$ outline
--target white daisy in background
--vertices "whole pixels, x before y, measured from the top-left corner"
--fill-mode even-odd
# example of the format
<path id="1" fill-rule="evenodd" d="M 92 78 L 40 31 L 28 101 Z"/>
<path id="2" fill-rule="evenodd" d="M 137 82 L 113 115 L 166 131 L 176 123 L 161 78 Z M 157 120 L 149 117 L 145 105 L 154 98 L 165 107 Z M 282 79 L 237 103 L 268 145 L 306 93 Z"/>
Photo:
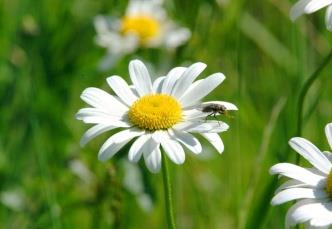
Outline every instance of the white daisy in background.
<path id="1" fill-rule="evenodd" d="M 190 38 L 191 32 L 186 28 L 181 28 L 168 18 L 166 13 L 162 5 L 163 1 L 159 0 L 130 0 L 125 15 L 121 18 L 114 18 L 100 15 L 95 18 L 94 22 L 97 33 L 96 41 L 98 45 L 107 49 L 107 55 L 100 66 L 104 69 L 108 67 L 116 61 L 116 60 L 124 55 L 132 53 L 140 47 L 144 48 L 159 47 L 164 47 L 168 49 L 173 49 L 185 43 Z"/>
<path id="2" fill-rule="evenodd" d="M 328 30 L 332 31 L 332 0 L 299 0 L 291 9 L 290 14 L 291 20 L 295 21 L 297 18 L 304 14 L 310 14 L 315 12 L 325 7 L 327 7 L 327 9 L 325 19 L 327 27 Z"/>
<path id="3" fill-rule="evenodd" d="M 317 147 L 307 140 L 299 137 L 291 139 L 289 143 L 291 147 L 307 160 L 314 167 L 310 168 L 305 168 L 289 163 L 282 163 L 274 165 L 270 170 L 270 174 L 277 174 L 291 178 L 279 187 L 276 194 L 272 200 L 272 204 L 276 205 L 295 200 L 297 201 L 288 211 L 286 218 L 286 228 L 301 223 L 306 223 L 309 228 L 328 228 L 332 223 L 332 154 L 329 152 L 321 152 Z M 326 135 L 330 146 L 332 149 L 332 123 L 326 126 L 325 129 Z"/>
<path id="4" fill-rule="evenodd" d="M 226 123 L 214 120 L 205 120 L 207 113 L 202 112 L 200 108 L 203 103 L 199 101 L 217 87 L 226 77 L 221 73 L 215 73 L 204 79 L 194 81 L 207 66 L 202 63 L 196 63 L 188 67 L 175 67 L 165 76 L 159 77 L 153 83 L 145 65 L 140 60 L 134 60 L 129 63 L 129 73 L 133 85 L 129 85 L 120 76 L 112 76 L 107 78 L 107 82 L 116 95 L 112 95 L 98 88 L 88 88 L 83 91 L 81 99 L 93 107 L 80 109 L 76 117 L 86 123 L 96 124 L 86 132 L 80 141 L 82 146 L 95 137 L 107 131 L 118 128 L 125 128 L 109 138 L 102 146 L 98 155 L 99 160 L 106 161 L 116 154 L 119 150 L 132 140 L 136 138 L 129 150 L 129 161 L 138 162 L 143 155 L 147 168 L 152 172 L 158 172 L 161 165 L 161 147 L 170 159 L 177 164 L 182 164 L 185 160 L 184 146 L 195 154 L 202 153 L 202 147 L 199 141 L 193 134 L 199 134 L 206 138 L 221 154 L 225 148 L 218 133 L 226 131 L 229 127 Z M 237 110 L 236 106 L 228 102 L 216 101 L 212 103 L 222 104 L 227 110 Z"/>

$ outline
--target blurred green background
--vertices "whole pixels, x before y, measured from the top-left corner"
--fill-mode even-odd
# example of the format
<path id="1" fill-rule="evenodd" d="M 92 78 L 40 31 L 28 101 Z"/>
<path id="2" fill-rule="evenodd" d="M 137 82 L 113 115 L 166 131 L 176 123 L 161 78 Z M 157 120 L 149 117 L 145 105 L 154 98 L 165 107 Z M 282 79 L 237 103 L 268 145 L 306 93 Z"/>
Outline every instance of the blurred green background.
<path id="1" fill-rule="evenodd" d="M 192 30 L 193 35 L 188 43 L 172 53 L 157 49 L 139 50 L 136 54 L 125 57 L 112 69 L 104 72 L 98 71 L 97 66 L 105 51 L 94 44 L 95 31 L 93 27 L 93 17 L 99 13 L 121 17 L 127 5 L 127 1 L 103 0 L 0 0 L 0 228 L 148 228 L 166 228 L 161 173 L 154 175 L 148 172 L 143 162 L 137 166 L 127 163 L 127 147 L 109 162 L 102 163 L 97 160 L 97 151 L 110 133 L 106 133 L 92 141 L 83 149 L 79 147 L 79 139 L 88 127 L 74 118 L 75 113 L 84 105 L 78 96 L 88 86 L 100 87 L 110 92 L 105 80 L 108 75 L 118 74 L 128 79 L 128 62 L 135 57 L 149 64 L 150 71 L 155 77 L 166 73 L 170 68 L 199 61 L 206 62 L 208 66 L 202 77 L 221 70 L 226 76 L 226 81 L 205 100 L 228 100 L 238 105 L 239 109 L 234 118 L 223 117 L 222 120 L 230 124 L 230 130 L 222 134 L 226 150 L 221 156 L 205 141 L 202 156 L 194 156 L 188 152 L 185 164 L 181 166 L 171 165 L 176 223 L 179 228 L 283 228 L 285 214 L 289 205 L 270 207 L 269 202 L 278 183 L 276 179 L 268 174 L 269 167 L 280 161 L 295 161 L 295 152 L 289 149 L 287 142 L 296 132 L 296 102 L 301 86 L 328 53 L 331 48 L 331 35 L 325 28 L 323 10 L 313 15 L 301 17 L 295 24 L 289 20 L 288 13 L 291 6 L 295 1 L 283 0 L 218 0 L 196 0 L 166 1 L 165 5 L 170 17 Z M 305 104 L 304 136 L 323 149 L 328 149 L 323 129 L 325 124 L 332 121 L 332 96 L 331 65 L 329 65 L 310 91 Z"/>

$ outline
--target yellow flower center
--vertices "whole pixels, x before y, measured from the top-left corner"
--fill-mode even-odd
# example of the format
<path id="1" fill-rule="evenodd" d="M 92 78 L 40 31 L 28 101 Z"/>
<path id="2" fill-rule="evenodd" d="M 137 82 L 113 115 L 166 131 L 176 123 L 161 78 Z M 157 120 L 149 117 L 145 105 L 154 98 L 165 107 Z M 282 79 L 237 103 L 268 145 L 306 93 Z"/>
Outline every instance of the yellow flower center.
<path id="1" fill-rule="evenodd" d="M 332 198 L 332 170 L 331 170 L 327 178 L 326 186 L 325 189 L 327 193 L 328 193 L 331 198 Z"/>
<path id="2" fill-rule="evenodd" d="M 163 94 L 155 94 L 151 95 L 146 95 L 142 97 L 133 103 L 129 110 L 128 116 L 131 123 L 140 128 L 151 131 L 159 130 L 163 129 L 167 129 L 171 127 L 182 119 L 182 112 L 181 107 L 179 103 L 176 99 L 171 96 Z"/>
<path id="3" fill-rule="evenodd" d="M 159 34 L 160 30 L 160 25 L 158 21 L 154 18 L 150 16 L 144 15 L 140 15 L 138 16 L 128 16 L 123 18 L 122 21 L 121 28 L 121 32 L 124 34 L 132 33 L 138 36 L 141 43 L 141 44 L 145 44 L 150 39 L 155 37 Z"/>

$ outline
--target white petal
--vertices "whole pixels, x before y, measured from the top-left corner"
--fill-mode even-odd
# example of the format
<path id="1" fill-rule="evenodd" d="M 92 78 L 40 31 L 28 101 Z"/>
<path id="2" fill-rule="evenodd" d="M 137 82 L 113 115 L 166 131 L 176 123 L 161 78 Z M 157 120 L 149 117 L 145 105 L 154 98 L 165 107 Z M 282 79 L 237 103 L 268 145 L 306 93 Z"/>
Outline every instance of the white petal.
<path id="1" fill-rule="evenodd" d="M 129 87 L 132 92 L 135 96 L 139 98 L 140 97 L 134 85 L 129 85 Z"/>
<path id="2" fill-rule="evenodd" d="M 102 161 L 105 161 L 109 159 L 113 156 L 123 147 L 132 139 L 145 133 L 143 132 L 145 131 L 134 129 L 127 129 L 113 135 L 109 138 L 106 141 L 102 146 L 98 154 L 98 159 Z"/>
<path id="3" fill-rule="evenodd" d="M 319 214 L 319 212 L 312 211 L 311 207 L 315 204 L 315 201 L 311 199 L 305 199 L 299 201 L 290 208 L 287 213 L 286 217 L 286 221 L 285 225 L 286 229 L 287 229 L 299 223 L 303 223 L 307 221 L 312 219 L 315 215 Z"/>
<path id="4" fill-rule="evenodd" d="M 96 108 L 100 109 L 105 110 L 112 114 L 117 114 L 121 115 L 126 112 L 128 111 L 128 107 L 120 101 L 117 97 L 113 96 L 106 92 L 98 88 L 91 87 L 84 90 L 81 95 L 81 99 L 88 104 Z"/>
<path id="5" fill-rule="evenodd" d="M 180 98 L 187 89 L 194 81 L 199 75 L 206 67 L 206 64 L 198 62 L 188 67 L 186 70 L 178 80 L 173 89 L 171 94 L 175 97 L 178 98 Z"/>
<path id="6" fill-rule="evenodd" d="M 113 116 L 102 110 L 95 108 L 82 108 L 75 114 L 76 119 L 81 120 L 85 123 L 96 124 L 108 124 L 119 127 L 128 127 L 130 126 L 126 119 L 126 117 L 119 117 Z"/>
<path id="7" fill-rule="evenodd" d="M 326 124 L 325 130 L 326 136 L 329 144 L 332 150 L 332 123 L 331 123 L 327 125 Z"/>
<path id="8" fill-rule="evenodd" d="M 332 31 L 332 5 L 328 6 L 327 9 L 325 19 L 326 25 L 328 30 L 331 31 Z"/>
<path id="9" fill-rule="evenodd" d="M 85 124 L 108 124 L 113 125 L 119 127 L 129 127 L 132 126 L 128 123 L 123 121 L 116 120 L 113 120 L 108 117 L 96 116 L 89 116 L 78 120 L 82 120 Z"/>
<path id="10" fill-rule="evenodd" d="M 331 4 L 332 4 L 332 0 L 313 0 L 309 2 L 305 7 L 304 11 L 309 14 L 317 11 Z"/>
<path id="11" fill-rule="evenodd" d="M 94 26 L 98 34 L 99 33 L 108 33 L 110 29 L 109 27 L 109 23 L 106 17 L 101 15 L 97 15 L 94 19 Z"/>
<path id="12" fill-rule="evenodd" d="M 220 84 L 221 84 L 225 77 L 222 73 L 216 73 L 206 78 L 194 87 L 190 86 L 185 92 L 184 94 L 179 100 L 183 106 L 184 107 L 192 106 L 200 100 L 207 95 L 213 90 Z"/>
<path id="13" fill-rule="evenodd" d="M 289 209 L 289 210 L 286 217 L 286 226 L 291 226 L 296 224 L 297 223 L 301 223 L 305 222 L 309 220 L 313 220 L 309 223 L 315 222 L 313 226 L 318 226 L 320 225 L 325 226 L 323 222 L 324 221 L 326 222 L 325 218 L 327 218 L 331 219 L 332 217 L 332 210 L 331 212 L 332 203 L 330 202 L 319 201 L 307 199 L 306 199 L 298 201 L 292 208 Z"/>
<path id="14" fill-rule="evenodd" d="M 152 92 L 152 85 L 150 76 L 148 71 L 144 63 L 138 60 L 134 60 L 129 63 L 129 71 L 131 80 L 140 96 L 143 96 L 147 94 L 151 94 Z"/>
<path id="15" fill-rule="evenodd" d="M 139 38 L 135 35 L 131 34 L 129 34 L 125 36 L 119 35 L 120 38 L 117 43 L 114 44 L 108 48 L 108 52 L 112 52 L 118 55 L 122 55 L 127 54 L 134 52 L 139 48 L 140 44 Z"/>
<path id="16" fill-rule="evenodd" d="M 275 165 L 270 168 L 270 174 L 277 174 L 298 180 L 310 185 L 315 186 L 321 187 L 324 183 L 324 177 L 317 175 L 306 169 L 299 166 L 288 163 L 280 163 Z"/>
<path id="17" fill-rule="evenodd" d="M 330 161 L 332 162 L 332 153 L 328 151 L 325 151 L 323 152 L 324 154 L 329 160 Z"/>
<path id="18" fill-rule="evenodd" d="M 164 82 L 166 77 L 164 75 L 163 77 L 159 77 L 154 81 L 153 86 L 153 92 L 159 94 L 161 93 Z"/>
<path id="19" fill-rule="evenodd" d="M 160 91 L 164 94 L 171 94 L 172 90 L 173 90 L 174 86 L 179 78 L 180 78 L 187 69 L 188 68 L 182 67 L 175 67 L 177 68 L 173 68 L 167 75 L 163 84 L 162 91 Z"/>
<path id="20" fill-rule="evenodd" d="M 171 136 L 181 143 L 191 151 L 196 154 L 198 154 L 202 152 L 202 147 L 200 143 L 197 138 L 196 138 L 192 135 L 191 134 L 186 132 L 173 130 L 174 131 L 170 131 L 172 135 Z"/>
<path id="21" fill-rule="evenodd" d="M 129 161 L 134 162 L 138 162 L 141 157 L 145 143 L 151 138 L 151 135 L 149 134 L 144 134 L 146 135 L 142 135 L 135 140 L 131 147 L 129 151 L 128 156 Z"/>
<path id="22" fill-rule="evenodd" d="M 192 90 L 190 89 L 194 89 L 200 84 L 204 81 L 204 79 L 201 79 L 197 80 L 190 85 L 188 89 L 186 89 L 183 95 L 184 96 L 189 89 Z M 196 104 L 192 106 L 187 106 L 183 109 L 191 109 L 197 106 L 197 104 Z M 178 100 L 180 100 L 179 98 Z"/>
<path id="23" fill-rule="evenodd" d="M 99 124 L 92 127 L 85 132 L 80 141 L 80 143 L 81 147 L 85 146 L 89 141 L 101 134 L 107 131 L 117 128 L 118 127 L 108 124 Z"/>
<path id="24" fill-rule="evenodd" d="M 184 163 L 185 159 L 185 154 L 183 149 L 180 143 L 172 139 L 166 131 L 158 131 L 153 134 L 153 138 L 158 142 L 160 142 L 160 143 L 168 157 L 176 164 L 180 164 Z"/>
<path id="25" fill-rule="evenodd" d="M 224 151 L 224 145 L 220 137 L 217 133 L 201 133 L 201 135 L 209 141 L 220 154 Z"/>
<path id="26" fill-rule="evenodd" d="M 317 175 L 319 175 L 325 177 L 326 177 L 326 174 L 322 172 L 316 168 L 314 167 L 310 167 L 312 168 L 308 168 L 306 169 Z"/>
<path id="27" fill-rule="evenodd" d="M 105 109 L 95 108 L 87 107 L 89 108 L 81 108 L 76 114 L 76 118 L 80 120 L 88 116 L 96 116 L 109 117 L 111 121 L 112 120 L 117 120 L 124 121 L 127 119 L 127 115 L 125 113 L 121 114 L 122 113 L 111 112 Z"/>
<path id="28" fill-rule="evenodd" d="M 293 188 L 309 188 L 314 186 L 309 185 L 299 181 L 291 179 L 292 180 L 289 180 L 285 182 L 277 188 L 276 193 L 277 193 L 283 190 Z"/>
<path id="29" fill-rule="evenodd" d="M 317 228 L 317 227 L 321 228 L 323 227 L 328 228 L 328 226 L 332 224 L 332 209 L 330 208 L 329 210 L 330 212 L 326 214 L 324 214 L 320 216 L 318 216 L 314 218 L 310 221 L 310 223 L 312 226 Z"/>
<path id="30" fill-rule="evenodd" d="M 202 119 L 203 117 L 207 117 L 208 114 L 204 112 L 201 111 L 201 110 L 194 108 L 196 109 L 193 109 L 183 110 L 182 114 L 185 121 L 189 121 L 194 119 Z M 200 120 L 196 120 L 198 121 Z"/>
<path id="31" fill-rule="evenodd" d="M 329 229 L 329 226 L 318 227 L 309 225 L 310 226 L 304 227 L 307 229 Z"/>
<path id="32" fill-rule="evenodd" d="M 158 18 L 163 18 L 165 17 L 165 13 L 163 8 L 161 4 L 162 4 L 163 1 L 161 0 L 130 0 L 128 3 L 128 5 L 126 11 L 126 15 L 128 16 L 145 15 L 158 16 Z"/>
<path id="33" fill-rule="evenodd" d="M 143 144 L 139 148 L 139 145 L 136 145 L 136 153 L 134 152 L 130 153 L 133 155 L 130 155 L 129 160 L 134 161 L 132 162 L 137 162 L 140 158 L 142 154 L 146 153 L 148 155 L 154 151 L 158 148 L 159 148 L 159 143 L 154 140 L 151 135 L 151 134 L 146 135 L 148 136 Z M 144 134 L 143 136 L 145 136 Z M 140 142 L 139 144 L 141 144 Z"/>
<path id="34" fill-rule="evenodd" d="M 169 29 L 172 31 L 168 31 L 166 35 L 165 42 L 166 47 L 170 49 L 176 48 L 177 47 L 183 44 L 190 38 L 191 34 L 190 30 L 189 30 L 185 28 L 173 28 L 175 27 Z"/>
<path id="35" fill-rule="evenodd" d="M 292 21 L 294 21 L 299 17 L 305 13 L 305 10 L 304 10 L 308 3 L 312 1 L 313 0 L 302 0 L 298 1 L 291 9 L 290 12 L 290 17 Z"/>
<path id="36" fill-rule="evenodd" d="M 98 65 L 98 69 L 102 71 L 107 71 L 105 70 L 111 69 L 116 65 L 119 59 L 121 59 L 122 55 L 122 54 L 118 53 L 120 54 L 113 53 L 109 52 L 111 53 L 107 53 L 100 61 Z"/>
<path id="37" fill-rule="evenodd" d="M 144 151 L 143 154 L 145 162 L 146 165 L 150 172 L 155 173 L 156 173 L 160 170 L 161 164 L 161 152 L 159 146 L 152 151 Z"/>
<path id="38" fill-rule="evenodd" d="M 184 122 L 174 125 L 173 128 L 179 131 L 184 131 L 194 133 L 217 133 L 227 131 L 229 127 L 226 123 L 219 121 L 204 121 L 194 122 L 186 121 L 188 122 Z"/>
<path id="39" fill-rule="evenodd" d="M 203 107 L 207 105 L 214 104 L 223 105 L 226 109 L 227 110 L 234 110 L 234 111 L 238 110 L 237 106 L 231 103 L 223 101 L 207 101 L 209 102 L 204 102 L 201 104 Z"/>
<path id="40" fill-rule="evenodd" d="M 306 198 L 307 199 L 320 199 L 327 198 L 328 196 L 326 192 L 322 189 L 301 188 L 300 188 L 290 188 L 292 189 L 287 189 L 280 192 L 276 194 L 273 198 L 271 202 L 272 205 L 277 205 L 282 204 L 289 201 Z"/>
<path id="41" fill-rule="evenodd" d="M 314 166 L 319 170 L 328 175 L 331 169 L 332 165 L 331 163 L 319 149 L 306 139 L 298 137 L 294 137 L 296 138 L 292 138 L 289 142 L 290 146 L 307 160 Z"/>
<path id="42" fill-rule="evenodd" d="M 112 76 L 107 78 L 107 81 L 109 85 L 112 89 L 119 97 L 124 103 L 130 106 L 132 105 L 132 103 L 138 99 L 132 92 L 130 89 L 130 88 L 126 82 L 121 77 L 117 76 Z"/>

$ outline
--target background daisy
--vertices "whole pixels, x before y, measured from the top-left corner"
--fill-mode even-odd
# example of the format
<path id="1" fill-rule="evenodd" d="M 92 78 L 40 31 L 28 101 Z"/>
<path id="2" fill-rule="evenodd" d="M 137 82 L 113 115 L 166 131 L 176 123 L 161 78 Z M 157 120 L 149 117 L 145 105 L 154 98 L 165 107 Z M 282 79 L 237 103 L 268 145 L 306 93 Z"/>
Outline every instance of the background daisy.
<path id="1" fill-rule="evenodd" d="M 310 14 L 315 12 L 325 7 L 327 7 L 325 19 L 327 28 L 328 30 L 332 31 L 332 1 L 330 0 L 299 0 L 292 8 L 290 12 L 290 16 L 292 20 L 296 20 L 299 17 L 304 14 Z"/>
<path id="2" fill-rule="evenodd" d="M 270 170 L 271 174 L 277 174 L 292 178 L 279 187 L 271 203 L 275 205 L 294 200 L 298 200 L 288 211 L 286 218 L 286 228 L 299 223 L 305 223 L 305 221 L 310 228 L 328 228 L 332 223 L 332 154 L 329 152 L 321 152 L 317 147 L 307 140 L 303 138 L 296 137 L 291 139 L 289 143 L 291 147 L 307 160 L 313 167 L 309 168 L 305 168 L 295 165 L 287 163 L 282 163 L 274 165 Z M 332 123 L 326 126 L 325 131 L 330 146 L 332 149 Z"/>
<path id="3" fill-rule="evenodd" d="M 186 28 L 182 28 L 175 24 L 172 20 L 168 18 L 166 12 L 163 7 L 163 0 L 130 0 L 123 18 L 117 18 L 99 15 L 95 18 L 94 22 L 97 33 L 96 41 L 98 45 L 107 49 L 107 55 L 104 59 L 101 65 L 102 68 L 107 68 L 123 55 L 129 54 L 134 52 L 139 48 L 154 48 L 156 47 L 169 49 L 173 49 L 185 43 L 189 39 L 191 32 Z"/>

